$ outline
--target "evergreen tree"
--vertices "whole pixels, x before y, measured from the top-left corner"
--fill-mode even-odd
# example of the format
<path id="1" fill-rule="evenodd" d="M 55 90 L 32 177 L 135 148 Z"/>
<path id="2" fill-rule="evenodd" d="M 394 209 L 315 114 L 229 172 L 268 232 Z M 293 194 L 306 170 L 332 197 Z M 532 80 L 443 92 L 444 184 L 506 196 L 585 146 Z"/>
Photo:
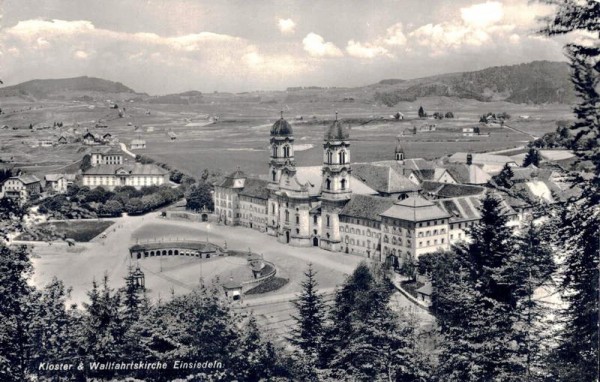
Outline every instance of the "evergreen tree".
<path id="1" fill-rule="evenodd" d="M 593 179 L 579 183 L 584 192 L 579 198 L 570 201 L 560 213 L 560 227 L 555 242 L 561 252 L 565 254 L 565 266 L 561 273 L 563 297 L 568 306 L 563 312 L 564 329 L 554 364 L 556 377 L 561 380 L 570 381 L 597 380 L 599 374 L 600 352 L 598 341 L 600 335 L 598 325 L 599 306 L 600 228 L 600 145 L 598 141 L 600 134 L 600 95 L 598 88 L 600 81 L 600 47 L 596 38 L 595 44 L 587 46 L 576 43 L 568 43 L 565 48 L 571 67 L 571 77 L 578 99 L 574 112 L 577 120 L 571 125 L 572 147 L 580 160 L 591 161 L 595 167 Z M 588 33 L 597 37 L 600 23 L 600 3 L 593 1 L 567 0 L 563 1 L 547 0 L 545 2 L 556 6 L 556 14 L 547 18 L 547 26 L 540 31 L 546 35 L 561 35 L 576 32 Z"/>
<path id="2" fill-rule="evenodd" d="M 273 376 L 276 363 L 275 351 L 271 342 L 264 342 L 260 335 L 260 331 L 255 318 L 252 314 L 244 329 L 244 331 L 241 337 L 237 352 L 234 356 L 237 360 L 235 370 L 236 377 L 240 380 L 245 381 L 259 381 Z"/>
<path id="3" fill-rule="evenodd" d="M 507 163 L 503 168 L 500 173 L 492 178 L 496 185 L 503 188 L 509 189 L 515 184 L 512 180 L 513 176 L 514 178 L 514 173 L 511 167 Z"/>
<path id="4" fill-rule="evenodd" d="M 33 336 L 31 324 L 35 316 L 35 308 L 37 304 L 37 296 L 33 288 L 26 282 L 32 271 L 32 267 L 28 257 L 27 247 L 10 248 L 0 243 L 0 380 L 8 382 L 21 382 L 27 380 L 27 369 L 33 356 Z"/>
<path id="5" fill-rule="evenodd" d="M 514 281 L 513 270 L 518 267 L 513 262 L 512 254 L 517 245 L 511 229 L 507 225 L 507 216 L 502 214 L 500 201 L 488 193 L 482 201 L 480 222 L 471 228 L 469 243 L 463 243 L 453 248 L 454 255 L 449 258 L 450 262 L 441 263 L 445 269 L 434 271 L 434 285 L 433 308 L 445 339 L 440 360 L 440 376 L 449 380 L 481 381 L 496 380 L 518 380 L 524 374 L 524 364 L 518 356 L 513 324 L 519 302 L 517 291 L 520 285 Z"/>
<path id="6" fill-rule="evenodd" d="M 418 110 L 418 114 L 419 118 L 423 118 L 427 117 L 427 113 L 424 110 L 422 106 L 420 106 Z"/>
<path id="7" fill-rule="evenodd" d="M 66 289 L 62 282 L 54 278 L 41 292 L 39 303 L 36 308 L 35 318 L 33 324 L 33 329 L 34 357 L 31 364 L 31 370 L 36 372 L 36 374 L 40 374 L 38 365 L 42 362 L 72 362 L 76 357 L 77 346 L 72 314 L 66 310 L 66 302 L 71 289 Z M 52 375 L 56 375 L 56 372 L 51 372 Z"/>
<path id="8" fill-rule="evenodd" d="M 531 147 L 527 153 L 524 159 L 523 163 L 523 167 L 527 167 L 531 165 L 538 166 L 541 160 L 541 157 L 538 150 L 532 147 Z"/>
<path id="9" fill-rule="evenodd" d="M 300 349 L 307 357 L 315 359 L 320 350 L 324 328 L 324 323 L 326 312 L 323 296 L 317 290 L 318 284 L 315 277 L 316 273 L 313 269 L 312 264 L 308 264 L 308 269 L 304 272 L 305 278 L 301 283 L 302 290 L 300 296 L 293 303 L 297 311 L 297 316 L 293 316 L 296 324 L 292 331 L 289 341 Z"/>

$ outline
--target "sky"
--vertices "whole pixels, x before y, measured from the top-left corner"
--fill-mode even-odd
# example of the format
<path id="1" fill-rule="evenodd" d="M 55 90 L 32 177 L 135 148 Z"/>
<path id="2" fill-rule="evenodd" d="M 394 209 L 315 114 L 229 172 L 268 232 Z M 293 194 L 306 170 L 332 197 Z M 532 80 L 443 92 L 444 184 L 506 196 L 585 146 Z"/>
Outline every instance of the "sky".
<path id="1" fill-rule="evenodd" d="M 491 66 L 515 64 L 537 60 L 563 61 L 562 41 L 541 36 L 534 32 L 541 24 L 539 17 L 553 13 L 551 7 L 529 0 L 483 1 L 455 0 L 219 0 L 0 0 L 0 77 L 6 86 L 37 78 L 61 78 L 87 75 L 121 82 L 137 91 L 152 94 L 165 94 L 191 90 L 237 92 L 259 90 L 281 90 L 294 86 L 328 86 L 346 87 L 366 85 L 388 78 L 410 79 L 451 72 L 479 70 Z"/>

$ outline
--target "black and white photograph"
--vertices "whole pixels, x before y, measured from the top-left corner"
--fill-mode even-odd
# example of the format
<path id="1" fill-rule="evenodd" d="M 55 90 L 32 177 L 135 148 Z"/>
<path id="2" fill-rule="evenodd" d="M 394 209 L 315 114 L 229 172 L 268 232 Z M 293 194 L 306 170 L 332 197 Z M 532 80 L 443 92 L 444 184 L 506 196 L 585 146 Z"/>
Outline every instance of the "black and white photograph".
<path id="1" fill-rule="evenodd" d="M 600 0 L 0 0 L 0 382 L 339 382 L 600 382 Z"/>

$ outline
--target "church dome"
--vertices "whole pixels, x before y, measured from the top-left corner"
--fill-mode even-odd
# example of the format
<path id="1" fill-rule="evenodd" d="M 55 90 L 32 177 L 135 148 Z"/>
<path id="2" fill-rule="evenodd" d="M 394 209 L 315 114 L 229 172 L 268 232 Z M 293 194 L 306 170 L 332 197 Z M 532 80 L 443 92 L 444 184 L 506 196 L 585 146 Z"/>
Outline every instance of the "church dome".
<path id="1" fill-rule="evenodd" d="M 348 130 L 344 127 L 342 123 L 336 119 L 332 125 L 326 130 L 325 135 L 325 140 L 330 140 L 334 141 L 347 140 L 349 136 Z"/>
<path id="2" fill-rule="evenodd" d="M 271 129 L 270 134 L 272 136 L 291 136 L 293 135 L 293 131 L 291 125 L 282 117 L 274 123 Z"/>

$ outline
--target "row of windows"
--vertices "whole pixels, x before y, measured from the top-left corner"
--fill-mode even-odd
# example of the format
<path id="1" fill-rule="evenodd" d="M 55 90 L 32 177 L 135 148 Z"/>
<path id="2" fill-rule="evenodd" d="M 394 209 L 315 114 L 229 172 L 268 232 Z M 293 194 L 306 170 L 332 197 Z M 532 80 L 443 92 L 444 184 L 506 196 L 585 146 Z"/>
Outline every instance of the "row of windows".
<path id="1" fill-rule="evenodd" d="M 427 240 L 425 243 L 425 246 L 428 247 L 432 245 L 432 241 L 431 240 Z M 438 245 L 438 238 L 433 240 L 433 245 L 436 246 Z M 441 244 L 445 244 L 445 240 L 443 237 L 439 242 Z M 419 247 L 423 247 L 423 241 L 419 241 L 418 244 Z"/>
<path id="2" fill-rule="evenodd" d="M 363 236 L 379 238 L 380 234 L 376 232 L 373 232 L 369 229 L 366 230 L 357 228 L 356 229 L 352 227 L 346 226 L 341 226 L 340 228 L 340 232 L 343 232 L 352 234 L 363 235 Z"/>

